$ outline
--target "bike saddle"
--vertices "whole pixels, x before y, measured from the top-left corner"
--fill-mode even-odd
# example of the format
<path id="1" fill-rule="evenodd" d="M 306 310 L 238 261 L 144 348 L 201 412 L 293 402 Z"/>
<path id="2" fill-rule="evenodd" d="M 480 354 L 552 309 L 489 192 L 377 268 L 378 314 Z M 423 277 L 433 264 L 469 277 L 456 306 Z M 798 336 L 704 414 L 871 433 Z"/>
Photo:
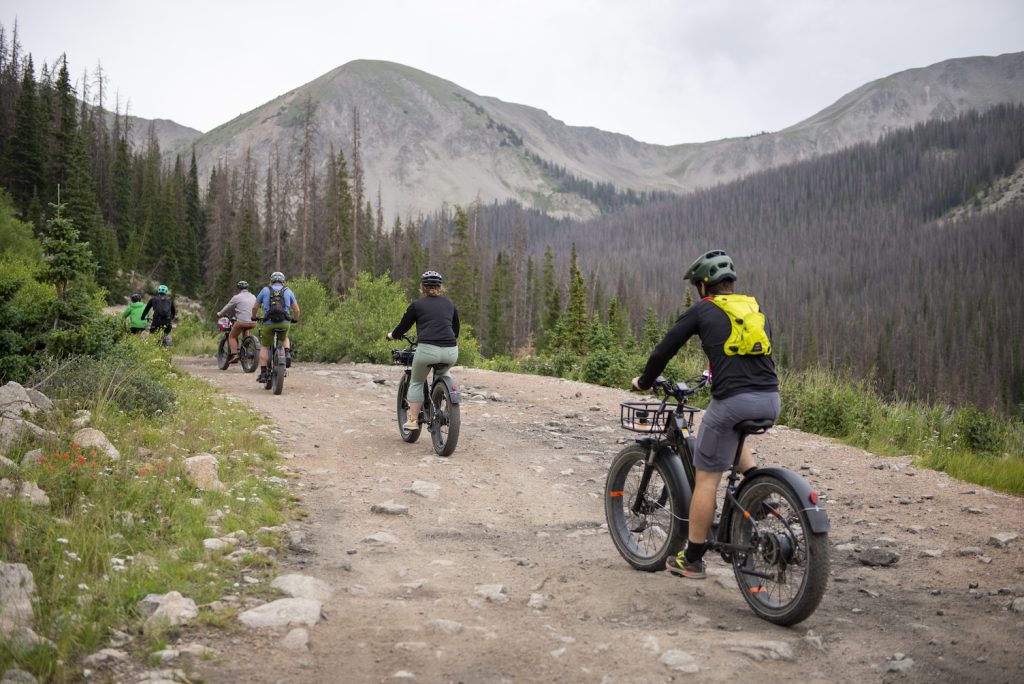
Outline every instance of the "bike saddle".
<path id="1" fill-rule="evenodd" d="M 737 431 L 744 434 L 760 434 L 765 432 L 774 425 L 773 419 L 752 419 L 742 421 L 736 424 L 733 428 Z"/>

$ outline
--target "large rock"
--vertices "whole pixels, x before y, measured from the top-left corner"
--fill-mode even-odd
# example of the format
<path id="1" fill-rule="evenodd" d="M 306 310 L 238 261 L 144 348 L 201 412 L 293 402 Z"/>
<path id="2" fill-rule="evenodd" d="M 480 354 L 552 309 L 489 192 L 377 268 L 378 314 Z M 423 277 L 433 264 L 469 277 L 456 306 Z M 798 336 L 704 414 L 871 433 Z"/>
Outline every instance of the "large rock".
<path id="1" fill-rule="evenodd" d="M 55 437 L 53 433 L 38 426 L 26 420 L 5 415 L 0 416 L 0 450 L 6 451 L 12 445 L 24 436 L 29 435 L 44 438 L 50 438 Z"/>
<path id="2" fill-rule="evenodd" d="M 686 652 L 678 650 L 667 650 L 658 661 L 671 669 L 690 674 L 699 672 L 699 668 L 693 656 Z"/>
<path id="3" fill-rule="evenodd" d="M 120 459 L 120 454 L 118 450 L 109 440 L 103 432 L 94 428 L 83 428 L 74 433 L 72 440 L 73 443 L 78 445 L 83 451 L 90 449 L 95 449 L 98 454 L 104 454 L 112 460 L 116 461 Z"/>
<path id="4" fill-rule="evenodd" d="M 176 591 L 172 591 L 165 594 L 150 594 L 140 601 L 138 605 L 140 611 L 147 616 L 144 627 L 146 632 L 161 627 L 168 627 L 182 624 L 198 616 L 198 610 L 195 602 Z"/>
<path id="5" fill-rule="evenodd" d="M 25 413 L 32 414 L 36 413 L 38 409 L 25 389 L 17 382 L 11 381 L 0 387 L 0 415 L 13 418 L 19 418 Z"/>
<path id="6" fill-rule="evenodd" d="M 23 481 L 19 496 L 20 499 L 36 506 L 47 507 L 51 504 L 47 494 L 33 482 Z"/>
<path id="7" fill-rule="evenodd" d="M 878 547 L 871 547 L 863 551 L 859 557 L 861 563 L 868 566 L 885 567 L 892 566 L 900 560 L 900 555 L 896 552 L 891 550 Z"/>
<path id="8" fill-rule="evenodd" d="M 313 626 L 320 620 L 322 602 L 313 599 L 301 598 L 289 598 L 274 601 L 241 613 L 238 619 L 245 625 L 253 628 L 286 626 L 291 625 L 302 625 Z"/>
<path id="9" fill-rule="evenodd" d="M 31 627 L 34 618 L 33 607 L 31 601 L 36 591 L 33 575 L 25 564 L 17 563 L 0 563 L 0 635 L 5 636 L 17 629 Z"/>
<path id="10" fill-rule="evenodd" d="M 212 454 L 203 453 L 185 459 L 185 465 L 188 477 L 194 486 L 203 491 L 222 491 L 226 487 L 218 480 L 218 461 Z"/>
<path id="11" fill-rule="evenodd" d="M 32 388 L 25 388 L 25 392 L 36 408 L 40 410 L 48 410 L 52 408 L 54 404 L 48 397 L 41 392 Z"/>
<path id="12" fill-rule="evenodd" d="M 304 598 L 324 602 L 328 601 L 334 593 L 334 589 L 324 581 L 313 577 L 299 574 L 290 574 L 275 578 L 270 585 L 295 598 Z"/>

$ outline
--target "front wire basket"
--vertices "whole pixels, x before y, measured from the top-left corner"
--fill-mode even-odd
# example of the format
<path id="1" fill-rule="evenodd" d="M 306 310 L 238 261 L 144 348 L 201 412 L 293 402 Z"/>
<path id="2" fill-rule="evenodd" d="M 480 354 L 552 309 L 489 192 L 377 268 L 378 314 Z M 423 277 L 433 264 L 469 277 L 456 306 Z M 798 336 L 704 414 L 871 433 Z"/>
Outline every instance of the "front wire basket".
<path id="1" fill-rule="evenodd" d="M 670 417 L 677 411 L 677 407 L 672 404 L 664 405 L 659 402 L 628 402 L 620 404 L 620 424 L 622 428 L 633 432 L 646 433 L 660 433 L 666 430 Z M 692 431 L 694 417 L 699 410 L 688 406 L 682 406 L 681 411 L 686 417 L 685 427 Z"/>
<path id="2" fill-rule="evenodd" d="M 392 355 L 393 365 L 399 365 L 408 367 L 412 366 L 415 350 L 413 349 L 391 349 Z"/>
<path id="3" fill-rule="evenodd" d="M 652 433 L 659 433 L 664 431 L 669 417 L 673 411 L 673 407 L 664 405 L 659 402 L 629 402 L 620 404 L 620 424 L 622 428 L 633 432 Z"/>

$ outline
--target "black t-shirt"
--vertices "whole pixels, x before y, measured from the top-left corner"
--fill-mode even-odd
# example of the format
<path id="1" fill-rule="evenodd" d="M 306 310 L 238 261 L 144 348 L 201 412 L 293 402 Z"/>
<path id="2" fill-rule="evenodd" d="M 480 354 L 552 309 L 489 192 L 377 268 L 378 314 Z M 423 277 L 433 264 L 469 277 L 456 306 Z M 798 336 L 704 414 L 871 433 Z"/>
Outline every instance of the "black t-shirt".
<path id="1" fill-rule="evenodd" d="M 723 399 L 739 393 L 778 391 L 778 383 L 772 356 L 756 355 L 743 356 L 739 355 L 727 356 L 724 352 L 724 345 L 731 333 L 731 324 L 728 317 L 717 305 L 707 300 L 701 300 L 686 310 L 652 352 L 638 383 L 642 388 L 649 388 L 678 350 L 695 334 L 699 336 L 704 351 L 708 358 L 712 375 L 712 398 Z M 766 316 L 765 331 L 771 340 L 771 328 Z"/>
<path id="2" fill-rule="evenodd" d="M 401 321 L 392 333 L 392 338 L 399 339 L 415 324 L 417 328 L 417 342 L 442 347 L 456 347 L 460 328 L 460 324 L 457 309 L 452 301 L 442 296 L 423 296 L 410 304 Z"/>

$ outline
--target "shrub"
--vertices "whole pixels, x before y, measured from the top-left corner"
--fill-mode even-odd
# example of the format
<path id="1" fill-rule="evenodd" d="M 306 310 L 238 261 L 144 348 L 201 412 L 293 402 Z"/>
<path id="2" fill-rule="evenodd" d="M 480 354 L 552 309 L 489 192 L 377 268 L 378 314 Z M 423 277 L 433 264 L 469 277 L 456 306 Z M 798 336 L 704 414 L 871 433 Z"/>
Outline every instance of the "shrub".
<path id="1" fill-rule="evenodd" d="M 581 379 L 585 382 L 612 387 L 628 387 L 634 374 L 627 355 L 622 349 L 598 349 L 584 357 L 580 371 Z"/>
<path id="2" fill-rule="evenodd" d="M 955 438 L 959 445 L 969 450 L 986 454 L 993 454 L 997 452 L 1003 442 L 1002 428 L 999 422 L 988 414 L 973 407 L 968 407 L 956 411 L 952 422 Z"/>
<path id="3" fill-rule="evenodd" d="M 98 357 L 82 357 L 69 362 L 51 361 L 50 365 L 38 371 L 31 384 L 39 384 L 40 391 L 55 399 L 61 399 L 75 406 L 91 405 L 98 402 L 112 402 L 123 411 L 152 414 L 158 411 L 167 412 L 173 409 L 175 400 L 174 392 L 156 377 L 161 373 L 154 364 L 146 365 L 147 373 L 141 373 L 139 346 L 150 341 L 146 340 L 128 340 L 110 349 L 108 354 Z M 153 355 L 160 353 L 154 348 Z"/>

